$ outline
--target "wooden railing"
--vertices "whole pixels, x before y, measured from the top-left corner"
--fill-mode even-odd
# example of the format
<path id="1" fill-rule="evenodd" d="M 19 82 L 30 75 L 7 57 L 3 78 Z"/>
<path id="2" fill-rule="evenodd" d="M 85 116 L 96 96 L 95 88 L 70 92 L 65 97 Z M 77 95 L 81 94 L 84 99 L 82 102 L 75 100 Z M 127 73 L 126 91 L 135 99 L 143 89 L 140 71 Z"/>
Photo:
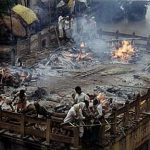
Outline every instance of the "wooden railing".
<path id="1" fill-rule="evenodd" d="M 119 137 L 125 136 L 129 129 L 135 129 L 133 128 L 138 126 L 136 125 L 140 123 L 138 122 L 144 122 L 144 120 L 149 121 L 150 121 L 150 90 L 148 90 L 146 94 L 142 96 L 139 94 L 137 95 L 136 100 L 132 101 L 133 102 L 126 101 L 125 106 L 121 107 L 122 108 L 116 109 L 117 108 L 112 109 L 112 113 L 111 114 L 107 119 L 108 119 L 111 126 L 111 127 L 108 131 L 106 128 L 106 124 L 102 125 L 104 126 L 103 129 L 105 131 L 101 132 L 103 131 L 100 132 L 103 133 L 101 141 L 106 138 L 105 136 L 106 132 L 108 133 L 109 131 L 109 135 L 115 137 L 114 140 Z M 119 134 L 119 127 L 122 127 L 122 129 L 120 129 L 120 132 L 122 132 L 122 134 Z"/>
<path id="2" fill-rule="evenodd" d="M 47 144 L 50 144 L 51 141 L 53 141 L 71 144 L 75 147 L 80 147 L 79 138 L 79 126 L 65 126 L 67 125 L 62 126 L 61 124 L 63 121 L 64 116 L 65 118 L 65 114 L 55 113 L 53 115 L 50 119 L 44 119 L 35 117 L 27 116 L 26 115 L 17 113 L 5 111 L 0 110 L 0 129 L 3 129 L 7 131 L 13 131 L 13 133 L 20 134 L 22 138 L 28 135 L 37 138 L 41 138 L 46 141 Z M 144 119 L 145 116 L 149 116 L 150 106 L 150 90 L 148 90 L 148 92 L 143 96 L 138 95 L 135 101 L 129 102 L 127 101 L 124 107 L 117 109 L 113 109 L 111 115 L 107 118 L 110 125 L 111 126 L 109 130 L 105 129 L 107 128 L 106 122 L 102 121 L 102 125 L 100 131 L 100 140 L 101 142 L 106 138 L 105 136 L 107 132 L 111 135 L 117 135 L 118 125 L 120 124 L 126 128 L 127 129 L 131 128 L 130 127 L 131 123 L 129 124 L 130 121 L 138 121 Z M 64 134 L 60 131 L 64 131 L 72 133 L 70 134 Z M 55 128 L 59 129 L 58 132 L 54 132 Z M 123 118 L 121 119 L 119 121 L 119 118 Z M 133 117 L 132 119 L 130 118 Z"/>
<path id="3" fill-rule="evenodd" d="M 63 117 L 65 116 L 62 114 L 54 114 L 51 119 L 45 119 L 34 117 L 26 116 L 22 114 L 5 111 L 0 110 L 0 129 L 4 129 L 11 132 L 22 135 L 20 136 L 22 137 L 27 136 L 31 136 L 36 138 L 40 138 L 46 141 L 47 145 L 48 143 L 49 145 L 51 140 L 54 141 L 71 144 L 72 145 L 75 147 L 78 147 L 79 145 L 79 138 L 78 127 L 75 127 L 71 128 L 70 125 L 68 129 L 67 126 L 62 127 L 61 124 L 63 122 L 63 118 L 60 118 L 60 116 Z M 70 131 L 72 133 L 71 137 L 69 134 L 68 136 L 53 132 L 53 130 L 56 126 L 58 129 Z"/>

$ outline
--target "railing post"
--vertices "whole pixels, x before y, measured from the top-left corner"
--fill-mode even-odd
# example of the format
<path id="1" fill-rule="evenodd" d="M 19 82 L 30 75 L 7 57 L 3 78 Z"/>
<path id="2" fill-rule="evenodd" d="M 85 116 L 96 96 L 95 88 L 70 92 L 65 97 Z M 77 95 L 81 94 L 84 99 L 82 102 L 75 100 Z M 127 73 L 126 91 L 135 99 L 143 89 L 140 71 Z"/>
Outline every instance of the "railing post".
<path id="1" fill-rule="evenodd" d="M 51 128 L 51 124 L 52 124 L 50 119 L 47 119 L 47 123 L 46 134 L 46 140 L 47 144 L 50 144 L 51 134 L 51 130 L 52 132 Z"/>
<path id="2" fill-rule="evenodd" d="M 103 146 L 105 138 L 105 126 L 106 124 L 104 116 L 101 120 L 102 125 L 100 126 L 99 135 L 99 144 L 100 142 L 102 146 Z"/>
<path id="3" fill-rule="evenodd" d="M 150 34 L 147 39 L 147 49 L 149 53 L 150 51 Z"/>
<path id="4" fill-rule="evenodd" d="M 38 51 L 41 51 L 42 47 L 42 46 L 41 43 L 42 45 L 41 38 L 41 33 L 39 33 L 38 36 Z"/>
<path id="5" fill-rule="evenodd" d="M 146 100 L 146 106 L 145 111 L 148 112 L 150 111 L 150 97 L 149 99 L 150 95 L 150 90 L 149 88 L 147 92 L 148 98 Z"/>
<path id="6" fill-rule="evenodd" d="M 99 36 L 99 38 L 102 38 L 102 34 L 103 34 L 102 28 L 100 28 L 98 32 Z"/>
<path id="7" fill-rule="evenodd" d="M 138 120 L 140 115 L 140 94 L 138 94 L 136 99 L 135 106 L 135 119 Z"/>
<path id="8" fill-rule="evenodd" d="M 150 98 L 146 99 L 146 112 L 149 112 L 150 110 Z"/>
<path id="9" fill-rule="evenodd" d="M 117 30 L 115 36 L 116 39 L 120 38 L 119 37 L 119 30 Z"/>
<path id="10" fill-rule="evenodd" d="M 20 127 L 21 136 L 24 137 L 25 133 L 25 117 L 23 113 L 21 116 L 21 129 Z"/>
<path id="11" fill-rule="evenodd" d="M 110 129 L 111 134 L 114 134 L 115 136 L 116 132 L 116 125 L 117 121 L 116 118 L 117 120 L 116 115 L 116 110 L 115 106 L 112 110 L 112 114 L 111 117 L 112 115 L 111 120 L 111 131 Z"/>
<path id="12" fill-rule="evenodd" d="M 74 141 L 73 145 L 74 147 L 79 149 L 80 148 L 79 135 L 79 128 L 78 127 L 74 127 L 73 129 Z"/>
<path id="13" fill-rule="evenodd" d="M 125 106 L 124 119 L 124 126 L 128 126 L 129 116 L 129 101 L 126 101 Z"/>
<path id="14" fill-rule="evenodd" d="M 0 106 L 0 120 L 2 120 L 2 108 Z"/>
<path id="15" fill-rule="evenodd" d="M 132 33 L 133 37 L 134 39 L 136 34 L 135 33 L 135 32 Z"/>

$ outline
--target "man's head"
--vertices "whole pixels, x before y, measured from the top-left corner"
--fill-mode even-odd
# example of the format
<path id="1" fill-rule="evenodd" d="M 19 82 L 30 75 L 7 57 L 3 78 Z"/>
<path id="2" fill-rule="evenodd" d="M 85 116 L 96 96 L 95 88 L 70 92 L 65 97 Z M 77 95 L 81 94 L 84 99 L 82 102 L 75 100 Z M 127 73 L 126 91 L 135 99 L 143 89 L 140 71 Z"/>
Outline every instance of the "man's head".
<path id="1" fill-rule="evenodd" d="M 94 106 L 98 105 L 99 101 L 96 99 L 94 99 L 93 102 L 93 106 Z"/>
<path id="2" fill-rule="evenodd" d="M 82 90 L 81 92 L 81 88 L 82 87 L 79 86 L 75 87 L 75 89 L 76 93 L 81 94 Z"/>
<path id="3" fill-rule="evenodd" d="M 24 95 L 25 94 L 25 90 L 21 89 L 20 91 L 20 95 Z"/>

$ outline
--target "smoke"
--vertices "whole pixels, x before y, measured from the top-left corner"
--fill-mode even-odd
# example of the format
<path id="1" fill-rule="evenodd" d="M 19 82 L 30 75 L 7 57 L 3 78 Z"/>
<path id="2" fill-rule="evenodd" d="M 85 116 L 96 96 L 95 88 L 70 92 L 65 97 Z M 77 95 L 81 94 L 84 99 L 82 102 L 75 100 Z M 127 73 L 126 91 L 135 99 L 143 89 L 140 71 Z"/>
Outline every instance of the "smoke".
<path id="1" fill-rule="evenodd" d="M 102 57 L 104 54 L 108 52 L 108 47 L 106 42 L 100 38 L 102 36 L 98 34 L 97 24 L 94 17 L 92 17 L 84 15 L 85 16 L 75 18 L 72 23 L 72 38 L 78 47 L 81 43 L 82 42 L 84 42 L 85 46 L 91 49 L 98 57 Z"/>

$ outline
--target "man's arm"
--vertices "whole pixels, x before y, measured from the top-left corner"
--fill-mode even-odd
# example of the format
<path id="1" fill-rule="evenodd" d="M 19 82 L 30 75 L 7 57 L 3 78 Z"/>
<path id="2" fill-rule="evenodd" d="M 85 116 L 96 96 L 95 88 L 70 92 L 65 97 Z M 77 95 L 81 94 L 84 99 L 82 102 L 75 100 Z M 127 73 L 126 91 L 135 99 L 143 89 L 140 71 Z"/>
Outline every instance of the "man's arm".
<path id="1" fill-rule="evenodd" d="M 82 120 L 86 118 L 84 117 L 81 109 L 79 109 L 79 116 L 78 116 L 80 120 Z"/>
<path id="2" fill-rule="evenodd" d="M 102 115 L 102 105 L 98 105 L 97 109 L 98 113 L 99 114 L 95 117 L 100 118 Z"/>
<path id="3" fill-rule="evenodd" d="M 89 101 L 90 101 L 90 99 L 88 95 L 86 93 L 84 96 L 84 100 Z"/>

